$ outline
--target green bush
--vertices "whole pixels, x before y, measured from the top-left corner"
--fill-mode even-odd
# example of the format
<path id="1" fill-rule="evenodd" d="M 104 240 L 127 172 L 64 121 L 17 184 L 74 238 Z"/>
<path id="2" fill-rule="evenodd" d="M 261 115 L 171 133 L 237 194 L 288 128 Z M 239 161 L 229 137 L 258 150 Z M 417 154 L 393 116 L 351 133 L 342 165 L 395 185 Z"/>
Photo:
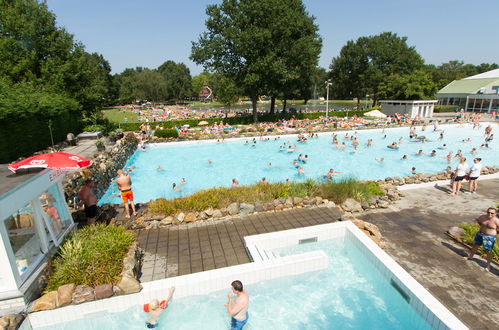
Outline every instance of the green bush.
<path id="1" fill-rule="evenodd" d="M 460 107 L 455 105 L 435 105 L 434 110 L 435 113 L 454 112 L 459 111 L 460 109 Z"/>
<path id="2" fill-rule="evenodd" d="M 160 138 L 178 138 L 178 133 L 176 129 L 165 129 L 161 130 L 156 130 L 154 133 L 154 135 Z"/>
<path id="3" fill-rule="evenodd" d="M 462 223 L 464 224 L 459 224 L 459 227 L 463 229 L 464 233 L 462 237 L 462 241 L 471 246 L 474 244 L 474 238 L 478 231 L 479 231 L 480 227 L 477 223 Z M 499 245 L 495 244 L 492 251 L 492 255 L 494 260 L 499 261 Z M 486 257 L 486 251 L 482 246 L 478 249 L 477 253 L 481 255 L 482 257 Z M 497 239 L 499 239 L 499 235 L 498 234 Z"/>
<path id="4" fill-rule="evenodd" d="M 213 188 L 201 191 L 187 197 L 169 200 L 163 198 L 157 199 L 149 203 L 149 208 L 152 213 L 159 213 L 172 215 L 178 212 L 202 211 L 209 207 L 216 208 L 223 208 L 234 202 L 242 202 L 253 203 L 258 202 L 263 203 L 270 202 L 278 198 L 318 196 L 340 203 L 349 198 L 353 198 L 361 201 L 365 200 L 374 195 L 380 195 L 384 193 L 375 182 L 359 182 L 352 179 L 347 179 L 337 182 L 316 183 L 313 179 L 305 182 L 297 183 L 258 184 L 231 188 Z"/>
<path id="5" fill-rule="evenodd" d="M 149 123 L 154 130 L 157 126 L 165 128 L 169 128 L 180 127 L 184 125 L 188 125 L 191 127 L 197 127 L 200 121 L 206 121 L 210 125 L 216 122 L 222 121 L 225 123 L 232 125 L 248 125 L 254 123 L 252 115 L 245 115 L 247 116 L 223 118 L 211 118 L 193 119 L 175 120 Z M 315 113 L 277 114 L 267 114 L 258 116 L 258 122 L 276 122 L 283 119 L 288 120 L 292 118 L 301 119 L 308 119 L 313 120 L 325 115 L 325 112 L 313 112 Z M 342 118 L 347 116 L 351 117 L 355 115 L 360 117 L 364 115 L 365 112 L 372 110 L 371 108 L 367 110 L 343 111 L 330 111 L 328 116 L 332 116 Z M 121 126 L 125 131 L 138 131 L 142 123 L 139 122 L 135 123 L 122 123 Z"/>
<path id="6" fill-rule="evenodd" d="M 134 240 L 134 236 L 132 232 L 120 227 L 109 225 L 100 224 L 92 226 L 88 226 L 72 233 L 64 242 L 53 261 L 53 272 L 49 279 L 45 292 L 56 290 L 60 286 L 66 284 L 73 283 L 77 285 L 88 285 L 93 287 L 104 284 L 116 284 L 120 277 L 122 270 L 124 257 Z"/>
<path id="7" fill-rule="evenodd" d="M 105 128 L 104 126 L 100 125 L 87 125 L 89 126 L 85 126 L 83 129 L 84 132 L 104 132 Z"/>

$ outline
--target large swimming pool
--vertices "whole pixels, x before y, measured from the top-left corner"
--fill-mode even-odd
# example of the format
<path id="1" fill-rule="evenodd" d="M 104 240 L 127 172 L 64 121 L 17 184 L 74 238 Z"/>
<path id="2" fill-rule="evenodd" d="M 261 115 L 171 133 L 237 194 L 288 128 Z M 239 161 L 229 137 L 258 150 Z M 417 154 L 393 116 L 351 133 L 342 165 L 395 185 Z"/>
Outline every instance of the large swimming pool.
<path id="1" fill-rule="evenodd" d="M 412 166 L 416 168 L 416 173 L 435 173 L 445 170 L 448 165 L 455 167 L 459 161 L 455 159 L 450 163 L 443 157 L 450 151 L 457 152 L 460 148 L 471 165 L 473 157 L 481 157 L 484 166 L 499 165 L 498 140 L 490 141 L 488 150 L 479 147 L 484 143 L 484 125 L 474 130 L 471 125 L 440 125 L 441 131 L 433 132 L 433 126 L 428 126 L 424 132 L 419 126 L 416 134 L 425 136 L 430 140 L 426 143 L 410 142 L 408 127 L 401 128 L 336 132 L 339 143 L 345 142 L 347 147 L 343 150 L 336 148 L 332 142 L 333 133 L 321 133 L 318 138 L 308 138 L 307 143 L 297 143 L 297 136 L 289 135 L 278 138 L 271 136 L 269 141 L 262 141 L 257 138 L 255 147 L 251 139 L 233 139 L 220 143 L 213 141 L 204 141 L 155 144 L 148 146 L 145 151 L 138 150 L 129 160 L 128 166 L 135 165 L 136 169 L 131 173 L 136 202 L 144 202 L 161 197 L 171 199 L 189 195 L 200 190 L 215 187 L 230 187 L 232 178 L 236 178 L 241 185 L 255 184 L 264 177 L 270 182 L 282 182 L 288 179 L 295 181 L 320 178 L 332 168 L 346 176 L 362 180 L 411 175 Z M 99 203 L 121 203 L 116 184 L 112 184 Z M 309 161 L 301 164 L 304 170 L 304 175 L 298 175 L 292 160 L 298 159 L 299 154 L 308 155 Z M 280 146 L 288 142 L 292 146 L 297 145 L 297 150 L 291 153 L 280 151 Z M 344 137 L 347 132 L 349 136 L 354 135 L 359 141 L 358 151 L 354 152 L 351 140 Z M 398 151 L 385 147 L 394 141 L 398 142 L 402 138 Z M 174 182 L 180 187 L 181 191 L 171 189 Z M 470 150 L 477 147 L 478 155 L 471 155 Z M 368 139 L 372 139 L 374 144 L 370 147 L 366 146 Z M 415 154 L 421 149 L 426 154 L 421 156 Z M 436 151 L 436 157 L 429 156 L 432 150 Z M 379 162 L 374 159 L 383 157 L 385 161 Z M 470 138 L 471 142 L 461 142 L 466 138 Z M 438 149 L 445 143 L 447 149 Z M 180 183 L 183 177 L 186 181 L 185 185 Z M 495 132 L 498 125 L 492 124 Z M 405 155 L 409 157 L 405 160 L 400 159 Z M 267 166 L 270 161 L 273 167 Z M 164 168 L 158 172 L 158 167 Z M 443 132 L 443 139 L 439 138 Z"/>
<path id="2" fill-rule="evenodd" d="M 249 321 L 245 329 L 393 329 L 431 329 L 429 325 L 394 288 L 369 261 L 359 248 L 344 237 L 332 239 L 274 250 L 275 255 L 283 256 L 318 250 L 324 251 L 328 257 L 329 263 L 326 269 L 295 276 L 289 276 L 261 282 L 247 287 L 250 297 Z M 206 295 L 192 296 L 173 300 L 160 319 L 160 329 L 229 329 L 229 318 L 223 305 L 227 301 L 226 290 Z M 44 328 L 48 330 L 67 329 L 144 329 L 147 316 L 142 310 L 142 306 L 135 306 L 121 313 L 110 313 L 94 318 L 88 318 Z"/>

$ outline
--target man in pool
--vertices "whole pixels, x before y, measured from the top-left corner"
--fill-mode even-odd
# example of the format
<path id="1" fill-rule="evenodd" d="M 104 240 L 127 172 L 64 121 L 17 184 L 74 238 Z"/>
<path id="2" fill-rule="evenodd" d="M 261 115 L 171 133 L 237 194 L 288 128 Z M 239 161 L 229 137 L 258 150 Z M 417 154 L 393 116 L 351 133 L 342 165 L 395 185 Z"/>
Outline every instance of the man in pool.
<path id="1" fill-rule="evenodd" d="M 176 287 L 170 287 L 168 293 L 167 299 L 160 303 L 156 298 L 150 303 L 144 306 L 144 311 L 149 313 L 149 318 L 146 323 L 146 327 L 151 329 L 159 327 L 159 319 L 161 314 L 164 309 L 166 309 Z"/>
<path id="2" fill-rule="evenodd" d="M 120 169 L 117 172 L 119 178 L 115 180 L 121 193 L 121 196 L 124 204 L 125 210 L 125 217 L 130 219 L 129 208 L 129 202 L 130 202 L 134 217 L 137 215 L 134 204 L 133 199 L 134 199 L 133 192 L 131 188 L 131 184 L 132 184 L 130 176 L 128 171 L 124 171 Z M 133 166 L 129 167 L 130 171 L 135 167 Z"/>
<path id="3" fill-rule="evenodd" d="M 487 208 L 487 214 L 481 216 L 476 219 L 476 221 L 480 226 L 480 230 L 476 235 L 474 239 L 474 244 L 468 256 L 463 259 L 467 260 L 472 259 L 478 248 L 483 245 L 484 248 L 487 252 L 487 264 L 485 270 L 490 273 L 490 265 L 492 257 L 492 253 L 496 238 L 499 228 L 499 219 L 497 216 L 497 209 L 493 207 Z"/>
<path id="4" fill-rule="evenodd" d="M 228 293 L 228 302 L 223 306 L 226 306 L 228 313 L 231 317 L 231 330 L 241 330 L 247 322 L 249 317 L 248 313 L 249 301 L 249 296 L 247 291 L 243 289 L 243 285 L 241 281 L 237 280 L 231 283 L 232 291 Z M 235 294 L 236 298 L 233 302 L 232 295 Z"/>

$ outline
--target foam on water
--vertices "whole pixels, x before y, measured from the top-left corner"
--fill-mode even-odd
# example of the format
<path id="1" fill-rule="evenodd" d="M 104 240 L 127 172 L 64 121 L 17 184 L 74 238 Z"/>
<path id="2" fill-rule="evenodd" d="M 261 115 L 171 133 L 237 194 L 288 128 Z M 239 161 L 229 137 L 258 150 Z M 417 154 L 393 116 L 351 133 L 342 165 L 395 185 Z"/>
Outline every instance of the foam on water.
<path id="1" fill-rule="evenodd" d="M 145 152 L 138 150 L 130 159 L 127 165 L 137 165 L 131 175 L 136 202 L 144 202 L 161 197 L 171 199 L 189 195 L 199 190 L 215 187 L 230 187 L 232 178 L 237 178 L 241 185 L 253 184 L 265 177 L 270 182 L 283 182 L 288 178 L 294 181 L 322 178 L 331 167 L 347 176 L 362 180 L 411 175 L 412 166 L 419 173 L 435 173 L 445 170 L 449 165 L 455 168 L 458 159 L 449 164 L 443 157 L 450 151 L 462 150 L 470 165 L 473 157 L 480 157 L 484 166 L 499 165 L 498 141 L 494 139 L 489 145 L 490 149 L 480 149 L 479 146 L 484 143 L 484 125 L 478 130 L 473 130 L 471 125 L 457 126 L 443 126 L 439 127 L 444 130 L 444 140 L 439 140 L 440 132 L 433 132 L 433 126 L 428 126 L 424 133 L 419 126 L 417 133 L 425 136 L 431 141 L 424 143 L 409 142 L 409 127 L 381 130 L 362 130 L 355 134 L 359 141 L 358 153 L 352 152 L 353 148 L 349 140 L 344 139 L 345 132 L 338 132 L 338 140 L 347 144 L 348 148 L 344 150 L 336 149 L 332 143 L 332 133 L 323 133 L 317 138 L 309 139 L 308 143 L 297 143 L 296 136 L 283 136 L 278 140 L 271 136 L 269 141 L 257 141 L 256 147 L 245 145 L 245 141 L 250 139 L 231 139 L 219 144 L 214 141 L 201 141 L 150 145 Z M 111 184 L 105 195 L 100 199 L 100 203 L 121 203 L 116 184 Z M 308 155 L 310 162 L 303 164 L 305 175 L 300 176 L 292 163 L 300 153 Z M 292 153 L 280 152 L 279 147 L 287 141 L 297 145 L 298 150 Z M 398 140 L 403 137 L 399 150 L 387 149 L 387 145 Z M 182 191 L 172 191 L 172 182 L 181 187 Z M 477 147 L 478 156 L 470 154 L 472 147 Z M 367 139 L 373 139 L 373 147 L 366 147 Z M 420 148 L 426 153 L 422 156 L 414 155 Z M 432 150 L 437 150 L 437 157 L 428 156 Z M 385 162 L 379 163 L 374 159 L 382 156 Z M 179 185 L 181 178 L 186 178 L 187 184 Z M 465 143 L 461 140 L 470 137 L 473 141 Z M 444 144 L 448 144 L 446 150 L 437 149 Z M 401 161 L 402 155 L 408 155 L 409 159 Z M 270 162 L 277 168 L 270 168 L 266 165 Z M 165 171 L 157 171 L 158 166 L 164 167 Z M 208 164 L 208 160 L 212 160 L 214 164 Z M 493 124 L 495 132 L 498 126 Z M 349 137 L 355 132 L 349 131 Z"/>
<path id="2" fill-rule="evenodd" d="M 349 244 L 348 238 L 341 238 L 302 245 L 275 251 L 278 255 L 287 255 L 322 249 L 328 256 L 329 265 L 326 270 L 261 282 L 247 287 L 250 295 L 249 321 L 245 329 L 356 329 L 430 329 L 429 325 L 422 319 L 353 244 Z M 226 302 L 230 283 L 228 287 L 226 291 L 200 296 L 195 296 L 178 299 L 174 298 L 162 315 L 160 321 L 160 329 L 230 329 L 226 308 L 222 305 Z M 144 329 L 147 316 L 138 305 L 122 313 L 108 314 L 101 317 L 76 321 L 52 327 L 49 330 L 70 329 Z"/>

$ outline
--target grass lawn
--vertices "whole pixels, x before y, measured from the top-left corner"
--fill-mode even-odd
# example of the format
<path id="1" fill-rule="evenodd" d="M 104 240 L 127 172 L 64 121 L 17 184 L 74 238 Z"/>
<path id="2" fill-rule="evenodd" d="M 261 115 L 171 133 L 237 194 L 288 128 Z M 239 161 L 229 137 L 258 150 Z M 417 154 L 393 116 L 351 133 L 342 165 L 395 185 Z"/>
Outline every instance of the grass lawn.
<path id="1" fill-rule="evenodd" d="M 125 116 L 126 118 L 127 116 L 128 122 L 137 122 L 138 118 L 137 114 L 127 110 L 128 111 L 123 111 L 116 109 L 105 109 L 107 110 L 102 110 L 103 116 L 113 122 L 120 123 L 124 123 Z"/>

